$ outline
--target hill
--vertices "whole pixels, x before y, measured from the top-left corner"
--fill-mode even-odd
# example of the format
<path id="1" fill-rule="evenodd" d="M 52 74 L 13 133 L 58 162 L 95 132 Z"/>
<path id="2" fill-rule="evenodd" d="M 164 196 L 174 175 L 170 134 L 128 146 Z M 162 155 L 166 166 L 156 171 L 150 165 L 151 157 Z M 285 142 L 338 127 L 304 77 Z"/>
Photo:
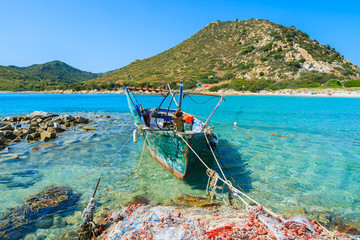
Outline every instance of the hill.
<path id="1" fill-rule="evenodd" d="M 216 21 L 208 25 L 191 37 L 178 45 L 153 57 L 141 60 L 137 60 L 126 66 L 95 80 L 88 81 L 84 85 L 106 85 L 115 83 L 128 85 L 151 86 L 163 86 L 165 82 L 176 82 L 183 81 L 187 88 L 195 87 L 197 82 L 208 83 L 215 83 L 231 79 L 230 84 L 222 86 L 234 88 L 238 90 L 251 87 L 255 82 L 256 90 L 267 87 L 277 89 L 281 88 L 312 87 L 322 86 L 329 80 L 343 81 L 349 79 L 360 79 L 359 67 L 346 60 L 339 52 L 327 45 L 322 45 L 315 40 L 310 39 L 308 35 L 293 27 L 286 27 L 266 20 L 256 19 L 251 19 L 244 21 Z"/>
<path id="2" fill-rule="evenodd" d="M 58 88 L 70 84 L 82 82 L 102 76 L 102 74 L 97 74 L 89 72 L 82 71 L 60 61 L 53 61 L 47 63 L 41 64 L 37 64 L 26 67 L 8 66 L 0 66 L 0 90 L 8 90 L 12 91 L 21 90 L 42 90 L 48 88 Z"/>

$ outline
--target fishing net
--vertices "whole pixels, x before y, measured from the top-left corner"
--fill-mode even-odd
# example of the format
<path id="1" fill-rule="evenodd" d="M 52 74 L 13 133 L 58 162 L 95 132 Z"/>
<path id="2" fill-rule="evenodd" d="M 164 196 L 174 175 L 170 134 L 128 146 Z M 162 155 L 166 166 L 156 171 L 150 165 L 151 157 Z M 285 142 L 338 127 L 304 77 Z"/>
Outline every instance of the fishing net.
<path id="1" fill-rule="evenodd" d="M 173 207 L 159 206 L 155 207 L 134 205 L 111 215 L 111 219 L 120 219 L 125 218 L 116 225 L 108 235 L 107 239 L 172 239 L 176 240 L 185 239 L 197 239 L 201 234 L 201 230 L 199 224 L 195 221 L 183 217 L 179 211 L 175 212 Z"/>

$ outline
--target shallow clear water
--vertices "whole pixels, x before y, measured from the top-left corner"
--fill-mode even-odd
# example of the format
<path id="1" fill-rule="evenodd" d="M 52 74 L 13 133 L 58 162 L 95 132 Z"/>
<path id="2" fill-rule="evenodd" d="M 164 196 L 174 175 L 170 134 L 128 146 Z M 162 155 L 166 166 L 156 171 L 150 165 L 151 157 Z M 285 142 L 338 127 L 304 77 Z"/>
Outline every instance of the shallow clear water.
<path id="1" fill-rule="evenodd" d="M 219 151 L 222 160 L 229 171 L 245 192 L 266 206 L 279 213 L 292 214 L 304 213 L 311 218 L 334 217 L 333 221 L 344 220 L 359 227 L 360 217 L 360 99 L 350 98 L 329 98 L 258 96 L 228 96 L 214 116 L 212 124 L 220 138 Z M 114 208 L 136 197 L 147 197 L 154 203 L 164 203 L 171 202 L 182 193 L 194 195 L 205 195 L 207 178 L 199 165 L 185 181 L 178 180 L 160 166 L 146 151 L 139 171 L 135 176 L 124 181 L 125 177 L 135 171 L 141 156 L 143 141 L 135 144 L 131 141 L 116 157 L 100 170 L 80 180 L 67 183 L 97 168 L 109 159 L 126 141 L 134 129 L 133 120 L 128 111 L 125 95 L 87 95 L 19 94 L 7 93 L 0 95 L 0 117 L 28 114 L 36 110 L 46 111 L 61 114 L 81 115 L 94 120 L 97 135 L 93 136 L 94 132 L 81 132 L 81 127 L 62 133 L 53 142 L 57 145 L 41 146 L 39 151 L 30 150 L 40 144 L 23 142 L 12 146 L 9 153 L 0 152 L 0 200 L 1 212 L 5 212 L 8 208 L 24 204 L 22 199 L 53 184 L 71 187 L 82 194 L 81 202 L 77 211 L 71 211 L 61 221 L 56 217 L 50 225 L 39 226 L 36 232 L 28 234 L 25 238 L 32 239 L 43 236 L 53 239 L 79 225 L 81 212 L 91 195 L 97 178 L 102 177 L 97 196 L 100 206 Z M 217 102 L 215 98 L 202 105 L 193 104 L 188 98 L 184 100 L 184 110 L 201 117 L 207 117 Z M 144 106 L 157 106 L 163 97 L 142 95 L 138 97 Z M 1 161 L 9 154 L 19 154 L 20 159 Z M 111 115 L 111 119 L 95 118 L 98 114 Z M 208 97 L 193 97 L 196 101 L 204 101 Z M 238 125 L 233 127 L 235 120 Z"/>

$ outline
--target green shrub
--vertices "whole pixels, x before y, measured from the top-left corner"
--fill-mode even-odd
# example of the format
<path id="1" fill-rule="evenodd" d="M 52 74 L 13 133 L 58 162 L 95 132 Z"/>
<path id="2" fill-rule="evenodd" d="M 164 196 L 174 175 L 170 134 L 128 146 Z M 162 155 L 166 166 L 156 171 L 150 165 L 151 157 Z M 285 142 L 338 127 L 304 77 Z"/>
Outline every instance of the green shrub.
<path id="1" fill-rule="evenodd" d="M 254 46 L 248 46 L 248 47 L 244 49 L 241 53 L 243 55 L 244 55 L 253 51 L 255 48 Z"/>
<path id="2" fill-rule="evenodd" d="M 343 84 L 344 87 L 360 87 L 360 80 L 347 80 L 349 81 L 344 81 Z"/>
<path id="3" fill-rule="evenodd" d="M 273 46 L 272 42 L 271 42 L 267 44 L 266 45 L 261 47 L 259 50 L 265 52 L 267 52 L 271 50 Z"/>
<path id="4" fill-rule="evenodd" d="M 326 86 L 331 87 L 340 87 L 342 86 L 340 81 L 337 79 L 331 79 L 326 82 Z"/>
<path id="5" fill-rule="evenodd" d="M 259 75 L 260 76 L 264 76 L 264 72 L 260 72 Z"/>
<path id="6" fill-rule="evenodd" d="M 301 67 L 299 62 L 297 61 L 292 61 L 287 63 L 288 65 L 289 66 L 299 68 Z"/>
<path id="7" fill-rule="evenodd" d="M 186 80 L 185 82 L 184 80 L 183 86 L 185 90 L 188 89 L 193 89 L 197 87 L 197 82 L 193 80 Z"/>
<path id="8" fill-rule="evenodd" d="M 233 79 L 234 77 L 234 73 L 230 72 L 227 72 L 223 77 L 224 81 L 225 80 Z"/>
<path id="9" fill-rule="evenodd" d="M 301 80 L 305 82 L 310 83 L 315 82 L 320 84 L 325 84 L 328 80 L 332 79 L 336 79 L 337 78 L 336 75 L 333 74 L 323 73 L 314 72 L 310 71 L 312 72 L 307 72 L 303 73 L 300 77 L 300 81 Z"/>
<path id="10" fill-rule="evenodd" d="M 213 86 L 208 90 L 212 92 L 218 92 L 216 91 L 220 90 L 220 86 Z"/>
<path id="11" fill-rule="evenodd" d="M 272 56 L 276 59 L 280 59 L 284 56 L 280 53 L 276 53 Z"/>

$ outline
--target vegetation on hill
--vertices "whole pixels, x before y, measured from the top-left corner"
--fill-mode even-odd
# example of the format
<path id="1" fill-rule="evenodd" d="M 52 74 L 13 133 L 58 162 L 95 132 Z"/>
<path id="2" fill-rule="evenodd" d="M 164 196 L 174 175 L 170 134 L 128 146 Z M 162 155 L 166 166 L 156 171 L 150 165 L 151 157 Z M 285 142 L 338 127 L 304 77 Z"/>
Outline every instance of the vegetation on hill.
<path id="1" fill-rule="evenodd" d="M 348 61 L 338 52 L 328 45 L 322 45 L 315 40 L 310 39 L 308 35 L 292 26 L 286 27 L 266 20 L 256 19 L 251 19 L 244 21 L 216 21 L 209 24 L 191 37 L 178 45 L 153 57 L 141 60 L 136 60 L 123 68 L 101 75 L 81 71 L 61 62 L 57 61 L 22 68 L 13 66 L 5 67 L 0 67 L 0 90 L 16 90 L 69 89 L 77 90 L 105 89 L 109 90 L 118 89 L 121 85 L 148 87 L 165 87 L 168 81 L 174 88 L 182 81 L 186 89 L 196 88 L 199 82 L 212 86 L 211 90 L 227 89 L 257 91 L 265 89 L 270 90 L 289 88 L 347 87 L 358 86 L 360 77 L 360 68 Z"/>
<path id="2" fill-rule="evenodd" d="M 54 61 L 43 64 L 37 64 L 26 67 L 8 66 L 0 66 L 0 90 L 16 91 L 23 90 L 40 90 L 60 88 L 66 88 L 70 84 L 77 83 L 93 79 L 103 75 L 101 74 L 96 74 L 79 70 L 68 65 L 60 61 Z"/>
<path id="3" fill-rule="evenodd" d="M 287 27 L 265 20 L 251 19 L 244 21 L 216 21 L 210 24 L 188 39 L 176 46 L 155 56 L 142 60 L 137 60 L 128 65 L 102 77 L 76 86 L 81 89 L 91 89 L 91 87 L 108 86 L 109 84 L 132 85 L 153 87 L 164 86 L 166 82 L 178 82 L 183 81 L 187 88 L 194 88 L 200 82 L 208 84 L 231 80 L 231 84 L 226 84 L 227 88 L 239 89 L 271 89 L 325 86 L 326 82 L 332 78 L 341 81 L 360 78 L 359 67 L 344 59 L 342 55 L 329 45 L 321 45 L 315 40 L 310 39 L 307 34 L 298 30 L 294 27 Z M 247 86 L 257 86 L 252 88 Z"/>

